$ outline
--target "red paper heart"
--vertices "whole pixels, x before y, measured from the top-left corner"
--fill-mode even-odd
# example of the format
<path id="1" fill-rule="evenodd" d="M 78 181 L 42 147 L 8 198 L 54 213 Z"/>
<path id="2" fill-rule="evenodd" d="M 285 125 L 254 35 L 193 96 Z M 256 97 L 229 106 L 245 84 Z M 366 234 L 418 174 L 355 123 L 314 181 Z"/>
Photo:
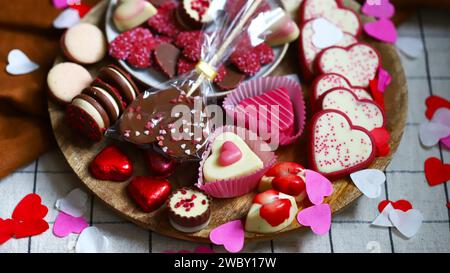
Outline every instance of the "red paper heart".
<path id="1" fill-rule="evenodd" d="M 424 169 L 426 178 L 430 186 L 434 186 L 442 184 L 450 180 L 450 164 L 443 164 L 442 161 L 437 158 L 433 157 L 431 157 L 426 160 L 424 164 Z"/>
<path id="2" fill-rule="evenodd" d="M 377 156 L 382 157 L 387 156 L 390 152 L 390 146 L 389 142 L 391 137 L 390 133 L 388 132 L 386 128 L 374 128 L 370 133 L 373 138 L 375 146 L 376 146 L 377 150 Z"/>
<path id="3" fill-rule="evenodd" d="M 448 201 L 447 206 L 450 210 L 450 202 L 449 203 Z"/>
<path id="4" fill-rule="evenodd" d="M 133 172 L 133 165 L 131 161 L 128 156 L 121 151 L 118 147 L 114 145 L 110 145 L 103 149 L 95 158 L 90 165 L 90 171 L 93 177 L 100 180 L 104 180 L 122 182 L 128 180 L 131 176 Z"/>
<path id="5" fill-rule="evenodd" d="M 14 224 L 13 220 L 9 219 L 6 219 L 4 220 L 0 218 L 0 245 L 6 242 L 14 236 Z"/>
<path id="6" fill-rule="evenodd" d="M 127 187 L 127 191 L 128 193 L 144 212 L 151 212 L 156 210 L 162 206 L 169 196 L 171 192 L 171 186 L 168 180 L 158 178 L 139 176 L 133 178 Z"/>
<path id="7" fill-rule="evenodd" d="M 81 18 L 83 18 L 91 9 L 91 7 L 85 4 L 81 3 L 81 0 L 80 3 L 70 4 L 69 7 L 73 9 L 77 10 L 80 17 Z"/>
<path id="8" fill-rule="evenodd" d="M 29 194 L 22 199 L 18 204 L 14 210 L 12 215 L 12 219 L 14 223 L 14 232 L 15 238 L 22 238 L 31 236 L 38 235 L 46 231 L 49 227 L 47 222 L 43 218 L 48 214 L 48 209 L 46 206 L 42 205 L 40 196 L 36 194 Z"/>
<path id="9" fill-rule="evenodd" d="M 376 79 L 374 79 L 370 81 L 370 88 L 371 94 L 375 102 L 377 102 L 380 107 L 383 111 L 385 110 L 385 106 L 383 93 L 379 91 L 378 86 L 378 80 Z"/>
<path id="10" fill-rule="evenodd" d="M 381 213 L 388 204 L 390 204 L 392 205 L 394 209 L 398 209 L 403 211 L 406 212 L 413 208 L 412 204 L 409 201 L 405 200 L 398 200 L 394 202 L 393 202 L 389 200 L 384 200 L 379 203 L 378 208 L 379 212 Z"/>
<path id="11" fill-rule="evenodd" d="M 425 103 L 427 107 L 425 114 L 428 119 L 431 120 L 434 115 L 435 112 L 440 108 L 446 108 L 450 109 L 450 101 L 447 100 L 439 96 L 431 96 L 427 98 Z"/>

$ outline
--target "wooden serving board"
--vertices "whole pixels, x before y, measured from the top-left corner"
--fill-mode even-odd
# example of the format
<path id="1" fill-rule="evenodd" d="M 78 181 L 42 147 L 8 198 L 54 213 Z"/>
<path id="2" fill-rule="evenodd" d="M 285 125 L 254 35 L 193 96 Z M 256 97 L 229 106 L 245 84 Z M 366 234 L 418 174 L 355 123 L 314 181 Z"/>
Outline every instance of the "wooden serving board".
<path id="1" fill-rule="evenodd" d="M 98 144 L 92 144 L 81 139 L 68 128 L 64 121 L 64 110 L 58 105 L 49 99 L 49 111 L 52 125 L 57 142 L 69 164 L 85 186 L 108 206 L 122 216 L 142 227 L 164 235 L 181 239 L 200 242 L 207 242 L 210 231 L 214 228 L 229 221 L 244 218 L 249 210 L 254 192 L 238 198 L 228 199 L 214 199 L 212 207 L 212 218 L 208 227 L 201 231 L 191 234 L 184 234 L 173 229 L 168 222 L 164 208 L 149 214 L 141 211 L 127 195 L 125 189 L 127 182 L 119 183 L 95 180 L 88 172 L 88 166 L 97 153 L 114 140 L 106 139 Z M 383 59 L 383 65 L 393 76 L 393 80 L 385 94 L 387 121 L 387 127 L 391 135 L 391 153 L 388 157 L 377 158 L 370 168 L 384 170 L 391 160 L 400 142 L 406 122 L 407 108 L 407 85 L 405 76 L 396 50 L 393 46 L 368 40 L 368 42 L 378 49 Z M 334 181 L 334 194 L 325 200 L 331 205 L 334 214 L 339 211 L 362 195 L 348 178 Z M 281 148 L 277 152 L 280 161 L 293 161 L 307 166 L 306 154 L 307 132 L 294 144 Z M 189 186 L 196 182 L 198 166 L 193 162 L 181 167 L 182 173 L 176 174 L 170 179 L 174 187 Z M 272 75 L 284 75 L 300 72 L 296 46 L 295 42 L 282 63 Z M 135 175 L 146 175 L 145 162 L 141 151 L 129 143 L 118 143 L 132 159 L 135 167 Z M 104 14 L 108 3 L 106 0 L 97 5 L 84 19 L 85 21 L 102 26 Z M 270 239 L 299 228 L 299 224 L 295 220 L 292 225 L 280 232 L 268 235 L 250 233 L 246 233 L 246 239 Z M 345 2 L 357 11 L 359 5 L 355 2 L 351 0 Z M 305 101 L 309 102 L 308 95 L 308 86 L 303 86 Z M 91 71 L 95 74 L 96 67 L 90 67 Z M 59 58 L 56 62 L 63 61 Z"/>

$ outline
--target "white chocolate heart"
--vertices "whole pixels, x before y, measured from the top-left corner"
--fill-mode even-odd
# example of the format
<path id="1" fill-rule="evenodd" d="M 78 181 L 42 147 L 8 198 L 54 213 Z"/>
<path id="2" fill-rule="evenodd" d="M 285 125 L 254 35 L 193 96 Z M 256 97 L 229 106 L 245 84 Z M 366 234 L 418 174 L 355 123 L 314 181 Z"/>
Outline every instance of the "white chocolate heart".
<path id="1" fill-rule="evenodd" d="M 347 79 L 345 77 L 338 74 L 330 73 L 332 74 L 324 74 L 318 78 L 315 82 L 314 87 L 314 92 L 313 90 L 315 100 L 319 99 L 321 95 L 330 90 L 335 88 L 342 87 L 350 90 L 360 99 L 364 99 L 373 100 L 371 96 L 365 89 L 351 86 Z"/>
<path id="2" fill-rule="evenodd" d="M 384 119 L 383 112 L 379 106 L 370 101 L 358 100 L 356 96 L 349 90 L 342 88 L 330 90 L 323 95 L 321 106 L 323 110 L 332 109 L 338 110 L 346 114 L 350 119 L 353 125 L 362 127 L 369 131 L 371 131 L 376 128 L 380 128 L 384 126 Z"/>
<path id="3" fill-rule="evenodd" d="M 262 168 L 263 168 L 263 162 L 249 147 L 242 138 L 235 134 L 230 132 L 226 132 L 217 136 L 212 144 L 211 154 L 204 163 L 203 171 L 205 182 L 210 182 L 235 178 L 241 177 L 252 173 Z M 242 154 L 242 158 L 238 161 L 228 166 L 222 166 L 219 162 L 220 153 L 222 145 L 227 141 L 231 141 L 238 147 Z"/>
<path id="4" fill-rule="evenodd" d="M 359 43 L 347 48 L 332 47 L 325 50 L 319 58 L 318 62 L 319 68 L 322 73 L 336 73 L 345 76 L 353 86 L 368 87 L 371 79 L 372 80 L 376 77 L 381 61 L 376 50 L 368 45 Z"/>
<path id="5" fill-rule="evenodd" d="M 318 171 L 329 177 L 334 177 L 347 174 L 357 169 L 363 168 L 370 164 L 374 156 L 374 146 L 368 132 L 353 128 L 348 118 L 341 112 L 334 110 L 326 110 L 319 113 L 314 117 L 313 124 L 311 144 L 312 162 L 313 168 Z"/>

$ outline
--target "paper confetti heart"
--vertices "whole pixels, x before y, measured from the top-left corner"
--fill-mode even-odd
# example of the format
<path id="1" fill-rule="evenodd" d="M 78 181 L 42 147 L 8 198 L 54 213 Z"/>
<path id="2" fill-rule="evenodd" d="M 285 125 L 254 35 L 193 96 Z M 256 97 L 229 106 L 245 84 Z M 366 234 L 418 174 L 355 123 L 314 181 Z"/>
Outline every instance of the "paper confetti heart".
<path id="1" fill-rule="evenodd" d="M 441 143 L 446 147 L 448 148 L 446 149 L 450 149 L 450 136 L 448 136 L 448 137 L 440 139 Z"/>
<path id="2" fill-rule="evenodd" d="M 20 75 L 27 74 L 36 70 L 39 68 L 39 65 L 30 60 L 26 54 L 20 50 L 18 49 L 14 49 L 9 52 L 7 59 L 8 61 L 8 65 L 6 66 L 6 70 L 9 74 L 14 75 Z"/>
<path id="3" fill-rule="evenodd" d="M 399 37 L 396 43 L 395 44 L 398 49 L 408 57 L 414 59 L 420 57 L 424 50 L 424 47 L 422 42 L 419 38 L 409 37 Z"/>
<path id="4" fill-rule="evenodd" d="M 68 8 L 59 14 L 57 18 L 53 21 L 53 27 L 58 29 L 62 29 L 69 28 L 77 24 L 80 20 L 80 16 L 78 11 L 74 9 L 70 8 Z"/>
<path id="5" fill-rule="evenodd" d="M 36 194 L 29 194 L 22 199 L 18 204 L 14 210 L 12 215 L 12 219 L 14 222 L 14 234 L 15 238 L 21 238 L 38 235 L 48 230 L 49 226 L 47 222 L 43 218 L 48 214 L 48 208 L 40 203 L 42 202 L 40 196 Z"/>
<path id="6" fill-rule="evenodd" d="M 101 253 L 106 251 L 108 247 L 109 243 L 108 239 L 96 228 L 91 226 L 83 230 L 78 238 L 75 249 L 76 253 Z"/>
<path id="7" fill-rule="evenodd" d="M 381 185 L 385 183 L 386 179 L 385 175 L 382 171 L 374 169 L 368 169 L 352 173 L 350 176 L 352 180 L 356 186 L 363 194 L 369 198 L 376 198 L 380 196 L 382 191 Z"/>
<path id="8" fill-rule="evenodd" d="M 393 208 L 401 210 L 406 212 L 407 211 L 413 208 L 411 203 L 409 201 L 405 200 L 401 199 L 403 200 L 398 200 L 394 202 L 393 202 L 389 200 L 384 200 L 379 203 L 378 208 L 379 212 L 381 213 L 388 204 L 392 205 L 393 207 Z"/>
<path id="9" fill-rule="evenodd" d="M 439 159 L 434 157 L 430 157 L 432 158 L 429 158 L 425 161 L 424 166 L 425 176 L 428 182 L 429 186 L 433 187 L 444 183 L 450 180 L 450 164 L 445 164 Z"/>
<path id="10" fill-rule="evenodd" d="M 323 235 L 327 234 L 330 229 L 331 225 L 331 207 L 327 204 L 321 204 L 319 205 L 315 205 L 311 207 L 304 209 L 297 214 L 297 220 L 301 225 L 305 226 L 309 226 L 314 233 L 318 235 Z"/>
<path id="11" fill-rule="evenodd" d="M 58 9 L 62 9 L 67 8 L 69 4 L 68 3 L 69 0 L 52 0 L 52 3 L 54 7 Z"/>
<path id="12" fill-rule="evenodd" d="M 437 144 L 441 140 L 439 139 L 444 139 L 450 136 L 450 110 L 446 108 L 441 108 L 434 112 L 433 117 L 430 122 L 426 122 L 420 125 L 419 136 L 422 144 L 427 147 L 431 147 Z"/>
<path id="13" fill-rule="evenodd" d="M 391 4 L 389 0 L 366 0 L 361 10 L 365 15 L 380 18 L 391 18 L 395 13 L 395 7 Z"/>
<path id="14" fill-rule="evenodd" d="M 389 219 L 389 215 L 390 211 L 394 210 L 394 207 L 390 204 L 392 203 L 388 203 L 385 207 L 377 217 L 371 224 L 371 225 L 375 226 L 388 227 L 392 227 L 393 225 L 391 221 Z"/>
<path id="15" fill-rule="evenodd" d="M 431 96 L 426 99 L 425 103 L 427 107 L 426 114 L 425 112 L 426 117 L 430 120 L 432 119 L 436 111 L 441 108 L 445 108 L 450 109 L 450 101 L 447 100 L 439 96 Z"/>
<path id="16" fill-rule="evenodd" d="M 388 71 L 384 70 L 381 66 L 378 71 L 378 90 L 383 93 L 390 84 L 392 80 L 392 78 Z"/>
<path id="17" fill-rule="evenodd" d="M 391 20 L 385 19 L 380 19 L 379 21 L 371 22 L 365 24 L 364 27 L 365 32 L 370 36 L 381 41 L 394 44 L 396 42 L 397 38 L 397 32 L 396 28 L 394 24 Z"/>
<path id="18" fill-rule="evenodd" d="M 0 218 L 0 245 L 6 242 L 14 236 L 14 224 L 13 220 L 9 219 L 6 219 L 4 220 Z"/>
<path id="19" fill-rule="evenodd" d="M 219 245 L 223 245 L 226 250 L 232 253 L 236 253 L 242 250 L 244 243 L 244 235 L 245 235 L 242 222 L 241 220 L 235 220 L 222 225 L 216 228 L 211 231 L 209 237 L 212 243 Z"/>
<path id="20" fill-rule="evenodd" d="M 335 45 L 343 39 L 344 35 L 343 31 L 333 24 L 327 20 L 323 18 L 319 18 L 313 21 L 313 26 L 314 34 L 312 38 L 312 42 L 314 46 L 321 49 L 330 47 Z"/>
<path id="21" fill-rule="evenodd" d="M 78 217 L 83 216 L 86 210 L 87 206 L 88 196 L 82 189 L 76 188 L 70 192 L 63 198 L 57 200 L 55 206 L 59 210 L 74 217 Z"/>
<path id="22" fill-rule="evenodd" d="M 325 177 L 318 173 L 311 170 L 305 170 L 305 177 L 306 191 L 309 199 L 313 204 L 318 205 L 323 203 L 324 197 L 330 196 L 333 192 L 333 186 L 331 182 Z"/>
<path id="23" fill-rule="evenodd" d="M 53 226 L 53 234 L 57 237 L 62 238 L 66 237 L 72 233 L 79 234 L 86 228 L 89 226 L 85 219 L 82 217 L 74 217 L 63 212 L 59 212 L 58 216 L 56 218 L 55 222 Z"/>
<path id="24" fill-rule="evenodd" d="M 408 238 L 412 238 L 415 234 L 416 235 L 420 228 L 423 220 L 423 217 L 419 210 L 412 209 L 406 212 L 399 210 L 394 209 L 389 212 L 389 218 L 392 223 L 397 229 L 401 233 Z"/>

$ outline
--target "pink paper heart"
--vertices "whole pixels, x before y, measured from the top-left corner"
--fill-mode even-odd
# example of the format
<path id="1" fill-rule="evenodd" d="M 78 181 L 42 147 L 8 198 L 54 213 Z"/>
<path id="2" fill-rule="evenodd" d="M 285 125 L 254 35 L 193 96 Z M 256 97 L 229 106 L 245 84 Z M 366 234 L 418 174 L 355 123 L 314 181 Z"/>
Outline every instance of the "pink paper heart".
<path id="1" fill-rule="evenodd" d="M 320 235 L 325 235 L 330 230 L 331 224 L 331 207 L 327 204 L 321 204 L 317 205 L 301 210 L 297 216 L 297 220 L 301 225 L 305 226 L 309 226 L 315 234 Z"/>
<path id="2" fill-rule="evenodd" d="M 244 245 L 244 232 L 243 225 L 241 220 L 235 220 L 222 225 L 216 228 L 211 231 L 209 237 L 212 243 L 219 245 L 223 245 L 227 251 L 234 253 L 241 251 Z"/>
<path id="3" fill-rule="evenodd" d="M 378 90 L 383 93 L 385 93 L 384 92 L 391 82 L 392 80 L 392 78 L 388 71 L 384 70 L 381 66 L 378 71 Z"/>
<path id="4" fill-rule="evenodd" d="M 240 149 L 234 143 L 230 141 L 226 141 L 222 146 L 221 148 L 221 152 L 219 157 L 219 161 L 220 165 L 224 166 L 228 166 L 233 164 L 240 160 L 242 157 L 242 153 Z"/>
<path id="5" fill-rule="evenodd" d="M 391 4 L 389 0 L 366 0 L 361 10 L 365 15 L 380 18 L 391 18 L 395 13 L 395 9 L 394 5 Z"/>
<path id="6" fill-rule="evenodd" d="M 88 223 L 86 221 L 83 217 L 74 217 L 63 212 L 59 212 L 58 216 L 57 217 L 53 226 L 53 234 L 57 237 L 62 238 L 66 237 L 72 233 L 79 234 L 86 228 L 88 227 Z"/>
<path id="7" fill-rule="evenodd" d="M 59 9 L 63 9 L 68 7 L 68 1 L 70 0 L 52 0 L 52 3 L 55 8 Z"/>
<path id="8" fill-rule="evenodd" d="M 318 173 L 311 170 L 306 170 L 305 175 L 306 191 L 309 199 L 313 204 L 318 205 L 323 203 L 324 197 L 330 196 L 333 191 L 333 187 L 331 182 L 325 177 Z"/>
<path id="9" fill-rule="evenodd" d="M 446 146 L 447 149 L 450 149 L 450 136 L 447 137 L 440 140 L 442 144 Z"/>
<path id="10" fill-rule="evenodd" d="M 397 31 L 395 26 L 391 20 L 387 19 L 380 19 L 379 21 L 371 22 L 365 24 L 364 27 L 365 32 L 370 36 L 381 41 L 394 44 L 396 42 L 397 38 Z"/>

